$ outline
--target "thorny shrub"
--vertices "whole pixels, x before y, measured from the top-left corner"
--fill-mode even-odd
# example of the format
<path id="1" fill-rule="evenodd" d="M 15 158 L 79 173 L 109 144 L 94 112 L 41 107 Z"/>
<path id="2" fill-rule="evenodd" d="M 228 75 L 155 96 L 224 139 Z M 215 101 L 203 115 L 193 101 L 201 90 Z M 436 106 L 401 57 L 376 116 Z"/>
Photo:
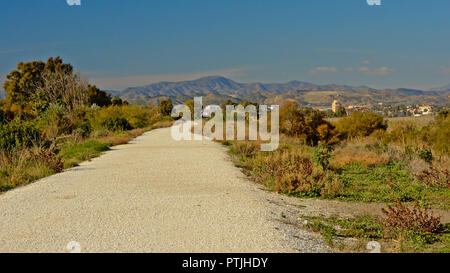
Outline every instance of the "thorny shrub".
<path id="1" fill-rule="evenodd" d="M 427 170 L 421 171 L 423 172 L 415 176 L 416 178 L 423 183 L 429 187 L 450 188 L 450 174 L 449 170 L 445 169 L 441 169 L 436 167 L 430 166 Z"/>
<path id="2" fill-rule="evenodd" d="M 440 217 L 436 217 L 432 214 L 428 208 L 421 208 L 417 203 L 413 208 L 409 208 L 400 202 L 399 202 L 394 206 L 390 206 L 386 209 L 382 209 L 382 211 L 385 215 L 387 217 L 383 219 L 384 224 L 387 230 L 391 232 L 406 231 L 420 232 L 426 234 L 437 234 L 441 232 L 444 226 L 441 224 Z"/>

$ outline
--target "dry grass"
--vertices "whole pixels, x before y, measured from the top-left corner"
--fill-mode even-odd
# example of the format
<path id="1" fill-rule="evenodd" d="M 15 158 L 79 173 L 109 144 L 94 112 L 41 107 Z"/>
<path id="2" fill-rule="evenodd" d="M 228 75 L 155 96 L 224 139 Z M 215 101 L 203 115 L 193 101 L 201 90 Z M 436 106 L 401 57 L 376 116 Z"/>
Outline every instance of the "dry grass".
<path id="1" fill-rule="evenodd" d="M 114 133 L 112 132 L 107 135 L 109 136 L 105 136 L 94 138 L 100 142 L 109 143 L 114 146 L 117 145 L 121 145 L 126 144 L 133 139 L 141 135 L 145 132 L 144 129 L 134 129 L 129 131 L 118 133 L 120 134 Z"/>
<path id="2" fill-rule="evenodd" d="M 387 119 L 388 123 L 388 132 L 397 127 L 402 126 L 405 124 L 409 124 L 413 125 L 417 128 L 420 129 L 424 127 L 429 125 L 430 123 L 434 121 L 434 116 L 424 116 L 420 117 L 405 117 L 389 118 Z"/>
<path id="3" fill-rule="evenodd" d="M 151 126 L 152 129 L 156 129 L 163 128 L 171 127 L 175 122 L 174 120 L 162 120 L 157 122 L 152 125 Z"/>
<path id="4" fill-rule="evenodd" d="M 318 166 L 314 165 L 309 154 L 304 153 L 299 149 L 279 151 L 271 153 L 262 153 L 257 151 L 258 147 L 256 143 L 248 142 L 241 142 L 232 146 L 232 152 L 241 156 L 242 166 L 251 172 L 255 180 L 278 192 L 298 196 L 321 197 L 333 197 L 339 195 L 344 186 L 340 180 L 335 176 L 328 172 L 324 171 Z"/>
<path id="5" fill-rule="evenodd" d="M 48 150 L 36 147 L 26 150 L 15 150 L 8 153 L 0 153 L 0 192 L 6 191 L 15 187 L 27 184 L 33 181 L 55 173 L 63 171 L 63 163 L 61 157 Z"/>
<path id="6" fill-rule="evenodd" d="M 377 147 L 380 147 L 380 143 L 376 142 L 369 138 L 360 139 L 362 138 L 345 142 L 337 147 L 332 154 L 332 159 L 329 165 L 334 169 L 338 169 L 346 165 L 352 164 L 356 163 L 366 167 L 373 166 L 378 166 L 389 163 L 390 157 L 388 153 L 378 150 L 377 152 Z"/>

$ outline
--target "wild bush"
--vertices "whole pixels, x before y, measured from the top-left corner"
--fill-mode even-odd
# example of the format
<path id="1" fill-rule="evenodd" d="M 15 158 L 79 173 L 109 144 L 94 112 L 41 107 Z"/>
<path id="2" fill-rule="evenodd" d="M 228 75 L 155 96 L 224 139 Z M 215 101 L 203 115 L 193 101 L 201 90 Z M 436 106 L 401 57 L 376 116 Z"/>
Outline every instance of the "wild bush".
<path id="1" fill-rule="evenodd" d="M 232 148 L 232 152 L 236 154 L 238 154 L 245 158 L 247 158 L 253 156 L 257 153 L 259 149 L 259 145 L 257 143 L 250 141 L 235 141 L 233 146 Z"/>
<path id="2" fill-rule="evenodd" d="M 89 106 L 94 104 L 100 107 L 108 106 L 112 104 L 111 99 L 111 95 L 106 92 L 99 89 L 94 85 L 88 85 L 89 102 Z"/>
<path id="3" fill-rule="evenodd" d="M 11 122 L 6 124 L 0 125 L 0 150 L 7 152 L 11 151 L 17 148 L 27 148 L 31 147 L 35 144 L 40 144 L 41 138 L 40 132 L 36 125 L 36 123 L 32 121 L 23 121 L 19 119 L 16 119 Z"/>
<path id="4" fill-rule="evenodd" d="M 50 104 L 47 110 L 43 113 L 41 115 L 38 121 L 38 125 L 40 129 L 44 134 L 45 138 L 55 143 L 58 136 L 66 133 L 70 133 L 72 125 L 68 118 L 66 116 L 67 110 L 65 106 L 56 104 Z"/>
<path id="5" fill-rule="evenodd" d="M 143 128 L 149 126 L 153 120 L 155 120 L 158 116 L 156 107 L 149 106 L 147 107 L 142 107 L 135 105 L 131 106 L 127 105 L 120 106 L 111 106 L 102 108 L 94 112 L 92 118 L 88 118 L 91 122 L 93 128 L 99 129 L 109 124 L 110 125 L 115 122 L 126 120 L 129 125 L 131 129 L 136 128 Z M 124 121 L 123 125 L 126 125 Z"/>
<path id="6" fill-rule="evenodd" d="M 161 101 L 158 108 L 159 113 L 163 115 L 164 116 L 170 116 L 172 111 L 173 105 L 171 99 L 164 99 L 166 100 L 161 100 Z"/>
<path id="7" fill-rule="evenodd" d="M 430 166 L 428 169 L 423 171 L 419 174 L 415 175 L 416 178 L 423 183 L 429 187 L 450 188 L 450 173 L 448 169 L 443 169 L 436 167 Z"/>
<path id="8" fill-rule="evenodd" d="M 289 103 L 282 105 L 280 111 L 280 131 L 284 134 L 301 139 L 302 139 L 305 144 L 315 146 L 320 142 L 324 144 L 331 145 L 335 144 L 339 141 L 335 127 L 324 119 L 324 115 L 322 112 L 308 108 L 299 108 L 298 103 Z"/>
<path id="9" fill-rule="evenodd" d="M 102 126 L 107 129 L 111 131 L 123 131 L 132 129 L 132 127 L 129 122 L 125 118 L 121 117 L 108 117 L 102 122 Z"/>
<path id="10" fill-rule="evenodd" d="M 90 121 L 88 120 L 86 121 L 85 121 L 79 125 L 78 126 L 76 130 L 82 137 L 88 137 L 90 134 L 92 130 L 92 126 Z"/>
<path id="11" fill-rule="evenodd" d="M 441 224 L 440 217 L 435 217 L 427 207 L 423 208 L 416 204 L 413 208 L 409 208 L 400 202 L 399 202 L 394 206 L 390 206 L 386 209 L 382 209 L 383 214 L 386 216 L 383 220 L 387 233 L 399 236 L 399 234 L 408 236 L 409 237 L 418 237 L 426 243 L 430 243 L 436 239 L 433 235 L 441 233 L 443 230 L 443 225 Z"/>
<path id="12" fill-rule="evenodd" d="M 297 151 L 283 151 L 276 152 L 268 156 L 261 156 L 255 159 L 254 164 L 254 171 L 257 175 L 259 180 L 263 182 L 266 180 L 273 180 L 274 184 L 274 188 L 277 192 L 298 195 L 314 197 L 337 195 L 343 187 L 342 183 L 330 174 L 315 166 L 309 157 Z"/>
<path id="13" fill-rule="evenodd" d="M 385 143 L 398 143 L 406 147 L 421 156 L 422 159 L 429 162 L 432 161 L 433 154 L 438 155 L 448 155 L 450 152 L 450 142 L 447 140 L 450 139 L 450 116 L 443 110 L 434 120 L 425 124 L 420 120 L 397 122 L 389 122 L 390 126 L 389 131 L 382 135 L 381 138 Z"/>
<path id="14" fill-rule="evenodd" d="M 61 157 L 48 150 L 41 148 L 33 148 L 31 149 L 15 149 L 8 152 L 9 153 L 4 152 L 0 153 L 0 192 L 9 190 L 18 186 L 27 184 L 49 175 L 62 171 L 63 167 L 63 163 Z"/>
<path id="15" fill-rule="evenodd" d="M 320 144 L 314 149 L 314 153 L 313 158 L 315 160 L 316 164 L 320 165 L 324 171 L 325 170 L 328 169 L 330 158 L 332 157 L 331 153 L 333 149 L 331 148 L 333 147 L 326 145 Z"/>
<path id="16" fill-rule="evenodd" d="M 375 132 L 379 130 L 384 131 L 387 129 L 387 122 L 383 118 L 383 116 L 374 113 L 368 112 L 355 112 L 350 116 L 339 120 L 336 127 L 338 131 L 343 137 L 348 138 L 353 138 L 357 137 L 368 136 Z"/>
<path id="17" fill-rule="evenodd" d="M 32 161 L 39 162 L 50 169 L 51 170 L 56 173 L 63 171 L 64 167 L 64 164 L 61 156 L 57 155 L 53 152 L 49 150 L 45 149 L 32 149 L 28 152 L 27 159 L 27 160 Z"/>
<path id="18" fill-rule="evenodd" d="M 419 158 L 423 160 L 427 163 L 431 164 L 433 161 L 433 155 L 431 150 L 427 148 L 422 148 L 424 149 L 420 149 L 418 153 Z"/>

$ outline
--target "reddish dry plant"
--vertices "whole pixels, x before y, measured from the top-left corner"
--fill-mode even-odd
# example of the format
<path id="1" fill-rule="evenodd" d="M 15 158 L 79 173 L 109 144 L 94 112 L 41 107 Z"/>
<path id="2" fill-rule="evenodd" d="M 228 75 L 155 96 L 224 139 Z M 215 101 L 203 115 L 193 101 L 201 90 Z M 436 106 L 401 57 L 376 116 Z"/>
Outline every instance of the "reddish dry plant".
<path id="1" fill-rule="evenodd" d="M 382 211 L 387 217 L 383 219 L 384 224 L 388 230 L 408 230 L 417 231 L 425 233 L 434 233 L 432 234 L 441 233 L 443 226 L 440 221 L 442 217 L 436 217 L 430 212 L 429 208 L 420 208 L 418 204 L 417 204 L 411 209 L 404 205 L 399 201 L 396 206 L 388 206 L 387 210 L 383 208 Z"/>
<path id="2" fill-rule="evenodd" d="M 420 181 L 429 187 L 431 187 L 450 188 L 450 174 L 449 170 L 445 169 L 440 169 L 432 166 L 428 168 L 428 169 L 417 175 L 415 175 L 419 180 Z"/>
<path id="3" fill-rule="evenodd" d="M 61 156 L 56 155 L 56 154 L 49 150 L 41 149 L 40 149 L 36 151 L 30 150 L 28 156 L 28 160 L 33 161 L 40 162 L 45 166 L 57 173 L 63 171 L 64 167 L 64 164 Z"/>

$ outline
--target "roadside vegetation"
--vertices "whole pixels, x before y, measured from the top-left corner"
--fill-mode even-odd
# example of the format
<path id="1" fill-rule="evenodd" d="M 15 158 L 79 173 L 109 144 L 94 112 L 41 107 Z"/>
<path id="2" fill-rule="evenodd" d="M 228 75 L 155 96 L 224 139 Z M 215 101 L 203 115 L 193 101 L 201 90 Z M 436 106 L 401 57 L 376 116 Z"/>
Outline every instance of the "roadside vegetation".
<path id="1" fill-rule="evenodd" d="M 383 209 L 384 217 L 380 217 L 368 214 L 362 215 L 358 215 L 352 218 L 344 218 L 334 215 L 330 217 L 314 216 L 302 216 L 305 228 L 319 233 L 324 237 L 328 245 L 341 252 L 367 252 L 371 242 L 378 242 L 382 252 L 400 252 L 415 253 L 419 252 L 432 253 L 448 253 L 450 250 L 450 224 L 442 224 L 439 217 L 433 216 L 428 210 L 417 205 L 411 208 L 399 203 L 394 206 L 390 206 L 386 209 Z"/>
<path id="2" fill-rule="evenodd" d="M 0 101 L 0 192 L 6 191 L 77 165 L 81 162 L 97 157 L 112 146 L 128 143 L 132 139 L 151 129 L 169 126 L 172 124 L 172 118 L 163 113 L 155 106 L 149 106 L 143 107 L 129 104 L 118 97 L 111 98 L 110 94 L 100 90 L 96 86 L 90 85 L 76 73 L 71 65 L 63 62 L 60 58 L 49 58 L 47 62 L 37 61 L 26 63 L 19 63 L 16 69 L 8 75 L 3 87 L 7 93 L 6 99 Z"/>
<path id="3" fill-rule="evenodd" d="M 398 204 L 398 208 L 408 207 L 441 209 L 446 211 L 450 210 L 450 174 L 449 170 L 450 134 L 450 118 L 448 110 L 443 110 L 433 119 L 426 123 L 413 118 L 399 122 L 384 119 L 381 115 L 367 112 L 355 112 L 350 116 L 328 121 L 321 112 L 308 108 L 301 108 L 295 103 L 287 103 L 280 108 L 280 148 L 273 152 L 260 152 L 259 142 L 241 141 L 223 141 L 224 145 L 228 146 L 235 163 L 239 167 L 256 182 L 264 185 L 270 190 L 286 195 L 304 198 L 315 198 L 354 202 L 375 202 L 389 205 Z M 385 237 L 381 236 L 377 239 L 400 240 L 406 245 L 395 250 L 408 251 L 425 251 L 432 249 L 431 245 L 441 244 L 444 249 L 449 250 L 448 227 L 427 235 L 437 240 L 405 239 L 403 230 L 395 236 Z M 381 219 L 376 218 L 376 222 L 383 227 L 380 232 L 388 228 Z M 406 232 L 415 232 L 413 227 L 407 226 L 402 228 Z M 431 210 L 423 210 L 426 217 L 431 217 Z M 394 217 L 391 222 L 403 220 Z M 410 246 L 406 241 L 418 243 Z M 328 233 L 333 234 L 332 229 L 328 229 Z M 351 221 L 357 221 L 359 216 Z"/>

